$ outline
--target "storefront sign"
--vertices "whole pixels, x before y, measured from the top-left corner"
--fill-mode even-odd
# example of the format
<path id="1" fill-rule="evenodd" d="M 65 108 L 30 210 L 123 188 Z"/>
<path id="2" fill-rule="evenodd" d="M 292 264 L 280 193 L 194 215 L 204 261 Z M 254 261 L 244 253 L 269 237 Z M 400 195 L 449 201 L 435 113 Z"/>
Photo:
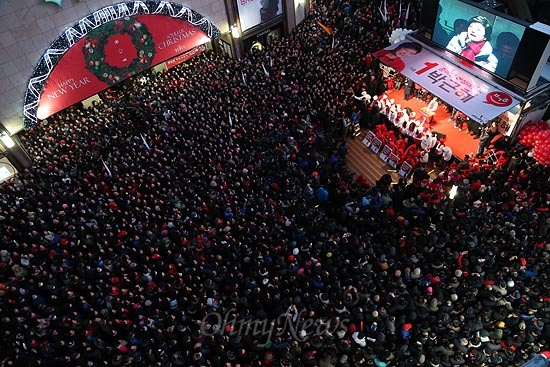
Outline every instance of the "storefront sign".
<path id="1" fill-rule="evenodd" d="M 470 73 L 443 59 L 432 52 L 424 48 L 418 43 L 406 40 L 388 47 L 375 53 L 385 63 L 389 63 L 398 66 L 398 71 L 433 94 L 482 124 L 486 124 L 490 120 L 520 103 L 509 94 L 492 86 L 474 75 L 474 71 Z M 402 51 L 409 46 L 408 50 Z"/>
<path id="2" fill-rule="evenodd" d="M 171 59 L 166 61 L 166 65 L 168 69 L 172 68 L 198 55 L 207 49 L 205 45 L 200 45 L 186 52 Z"/>

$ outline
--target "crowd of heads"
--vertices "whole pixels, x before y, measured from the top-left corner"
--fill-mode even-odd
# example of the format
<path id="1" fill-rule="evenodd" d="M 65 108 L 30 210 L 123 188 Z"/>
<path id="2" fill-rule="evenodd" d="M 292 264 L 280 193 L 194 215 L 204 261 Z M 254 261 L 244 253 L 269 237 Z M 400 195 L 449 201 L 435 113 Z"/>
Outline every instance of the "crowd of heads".
<path id="1" fill-rule="evenodd" d="M 365 65 L 364 54 L 385 47 L 393 22 L 383 23 L 374 4 L 339 1 L 322 3 L 291 34 L 238 60 L 208 51 L 174 69 L 133 79 L 100 94 L 101 100 L 88 109 L 74 107 L 51 118 L 19 136 L 35 163 L 0 188 L 0 361 L 7 366 L 375 366 L 519 366 L 548 347 L 550 315 L 548 169 L 538 165 L 520 148 L 511 153 L 510 165 L 500 170 L 467 161 L 451 164 L 434 179 L 421 170 L 394 183 L 388 175 L 369 185 L 345 169 L 347 146 L 341 138 L 337 116 L 352 109 L 361 86 L 379 78 L 379 69 Z M 335 43 L 317 26 L 317 20 L 335 29 Z M 458 195 L 451 201 L 446 194 L 452 185 L 458 186 Z M 349 86 L 360 86 L 355 93 L 348 93 Z"/>

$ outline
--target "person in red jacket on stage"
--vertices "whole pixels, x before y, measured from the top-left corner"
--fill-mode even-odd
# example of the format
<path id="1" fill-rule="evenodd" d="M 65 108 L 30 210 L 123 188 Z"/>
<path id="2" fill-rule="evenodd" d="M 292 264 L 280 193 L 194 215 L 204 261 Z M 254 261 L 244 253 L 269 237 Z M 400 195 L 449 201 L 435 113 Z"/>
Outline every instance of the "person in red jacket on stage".
<path id="1" fill-rule="evenodd" d="M 402 157 L 403 156 L 404 156 L 409 143 L 409 140 L 407 136 L 403 136 L 403 134 L 401 138 L 396 140 L 395 143 L 395 144 L 397 151 L 397 155 Z"/>

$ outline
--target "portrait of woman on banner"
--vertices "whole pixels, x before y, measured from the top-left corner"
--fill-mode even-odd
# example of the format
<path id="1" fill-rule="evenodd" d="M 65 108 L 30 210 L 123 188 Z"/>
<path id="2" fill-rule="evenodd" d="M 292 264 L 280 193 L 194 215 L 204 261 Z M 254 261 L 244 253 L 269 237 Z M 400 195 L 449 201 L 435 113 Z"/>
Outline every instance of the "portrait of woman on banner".
<path id="1" fill-rule="evenodd" d="M 383 49 L 376 52 L 372 55 L 377 58 L 383 63 L 392 68 L 398 72 L 401 72 L 405 67 L 405 63 L 402 58 L 404 58 L 418 54 L 422 51 L 422 47 L 420 44 L 413 42 L 403 42 L 393 49 L 389 50 L 387 49 Z"/>

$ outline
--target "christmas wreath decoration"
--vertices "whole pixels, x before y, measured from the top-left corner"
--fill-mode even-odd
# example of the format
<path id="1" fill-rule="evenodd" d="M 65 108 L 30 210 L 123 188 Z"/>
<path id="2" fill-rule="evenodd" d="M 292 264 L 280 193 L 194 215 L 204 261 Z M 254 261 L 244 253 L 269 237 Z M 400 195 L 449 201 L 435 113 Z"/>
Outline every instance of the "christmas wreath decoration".
<path id="1" fill-rule="evenodd" d="M 105 24 L 87 35 L 83 51 L 85 61 L 88 69 L 99 79 L 112 85 L 129 77 L 133 76 L 150 67 L 154 56 L 155 46 L 147 27 L 132 17 L 126 17 Z"/>

